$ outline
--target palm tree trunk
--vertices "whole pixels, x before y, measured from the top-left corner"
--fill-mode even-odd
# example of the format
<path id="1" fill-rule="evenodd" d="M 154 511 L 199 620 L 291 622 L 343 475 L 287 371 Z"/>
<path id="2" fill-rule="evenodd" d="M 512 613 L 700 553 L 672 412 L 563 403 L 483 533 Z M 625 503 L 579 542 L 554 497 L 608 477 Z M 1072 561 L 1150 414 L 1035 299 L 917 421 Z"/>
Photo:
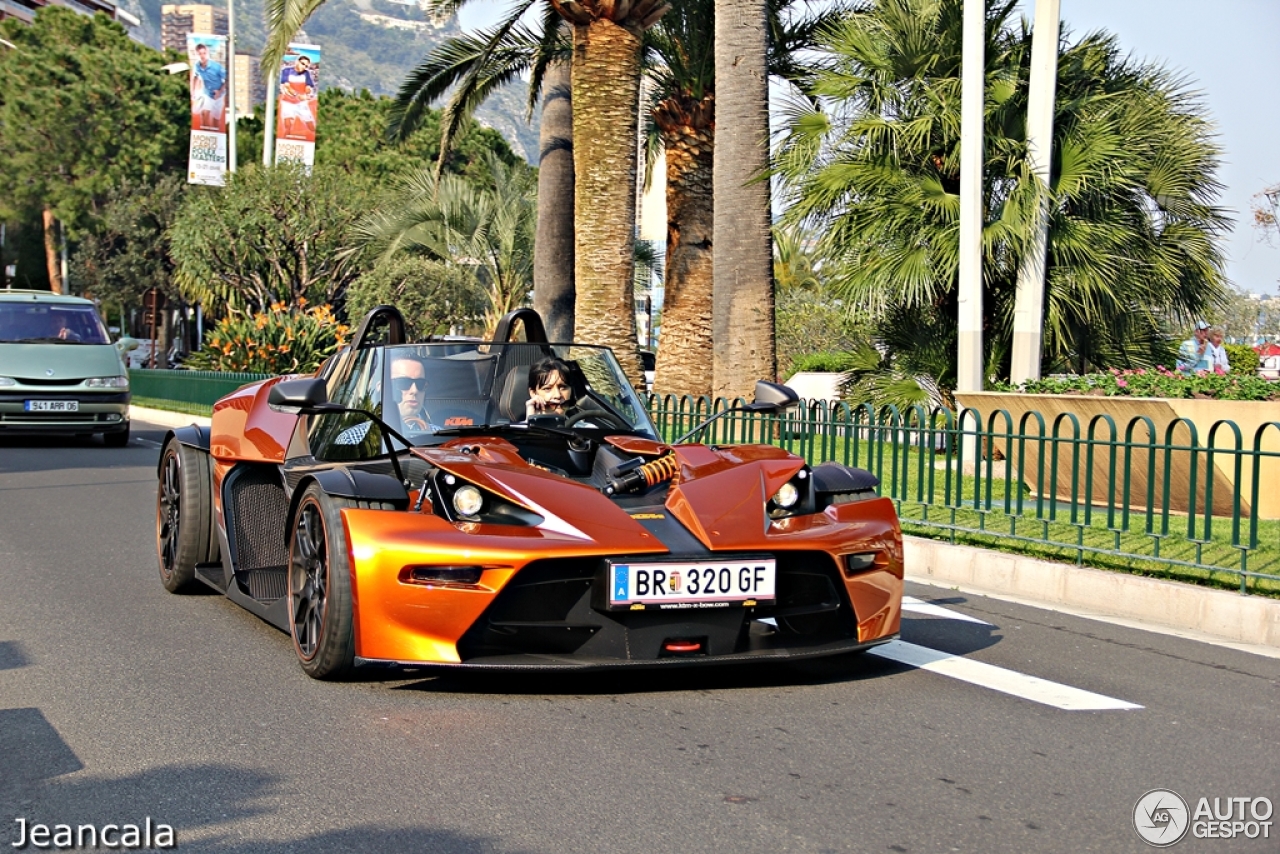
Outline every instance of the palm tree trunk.
<path id="1" fill-rule="evenodd" d="M 664 394 L 703 396 L 712 394 L 713 376 L 712 318 L 713 300 L 713 190 L 714 96 L 709 94 L 699 102 L 675 98 L 666 99 L 653 113 L 661 133 L 666 157 L 667 255 L 661 337 L 655 376 L 655 390 Z"/>
<path id="2" fill-rule="evenodd" d="M 574 204 L 573 117 L 569 64 L 557 62 L 550 66 L 544 79 L 539 145 L 538 204 L 534 264 L 534 307 L 542 317 L 551 341 L 572 341 L 574 334 L 575 289 L 574 284 Z"/>
<path id="3" fill-rule="evenodd" d="M 63 293 L 63 285 L 61 277 L 61 269 L 58 254 L 57 238 L 55 234 L 56 220 L 50 207 L 45 205 L 42 212 L 44 244 L 49 284 L 52 292 L 58 294 Z"/>
<path id="4" fill-rule="evenodd" d="M 581 342 L 612 347 L 623 370 L 634 385 L 643 389 L 643 369 L 639 354 L 634 305 L 634 263 L 638 105 L 640 73 L 639 58 L 640 36 L 604 17 L 574 28 L 572 80 L 575 187 L 575 338 Z"/>
<path id="5" fill-rule="evenodd" d="M 769 183 L 764 175 L 768 165 L 768 94 L 766 74 L 766 0 L 716 0 L 715 27 L 717 133 L 714 157 L 715 220 L 713 248 L 715 283 L 713 330 L 714 349 L 714 393 L 722 397 L 750 397 L 756 379 L 775 379 L 776 360 L 772 274 Z"/>

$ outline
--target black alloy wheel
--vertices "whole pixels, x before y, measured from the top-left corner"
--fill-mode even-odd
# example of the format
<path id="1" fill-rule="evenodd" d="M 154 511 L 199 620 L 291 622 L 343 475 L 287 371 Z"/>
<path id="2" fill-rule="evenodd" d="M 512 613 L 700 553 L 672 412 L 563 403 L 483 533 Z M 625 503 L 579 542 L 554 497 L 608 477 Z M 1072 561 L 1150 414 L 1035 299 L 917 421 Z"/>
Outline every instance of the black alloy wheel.
<path id="1" fill-rule="evenodd" d="M 197 450 L 184 446 L 176 439 L 171 439 L 164 448 L 159 471 L 156 510 L 156 540 L 159 569 L 162 583 L 167 590 L 176 593 L 189 589 L 195 578 L 195 568 L 198 563 L 210 560 L 210 480 L 207 457 Z"/>
<path id="2" fill-rule="evenodd" d="M 301 666 L 308 675 L 318 679 L 339 679 L 351 669 L 354 658 L 354 639 L 348 556 L 340 512 L 345 502 L 329 496 L 314 482 L 306 490 L 295 514 L 290 536 L 288 605 L 290 614 L 290 631 Z"/>

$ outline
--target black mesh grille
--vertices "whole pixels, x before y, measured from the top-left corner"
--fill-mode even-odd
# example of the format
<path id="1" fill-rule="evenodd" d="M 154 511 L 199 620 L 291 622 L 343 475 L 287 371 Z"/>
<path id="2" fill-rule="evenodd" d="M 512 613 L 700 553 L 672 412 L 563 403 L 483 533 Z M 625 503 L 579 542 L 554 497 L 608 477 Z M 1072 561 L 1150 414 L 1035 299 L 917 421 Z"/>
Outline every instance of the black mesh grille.
<path id="1" fill-rule="evenodd" d="M 669 636 L 709 638 L 709 654 L 724 655 L 760 650 L 762 645 L 777 648 L 804 648 L 857 638 L 857 622 L 833 558 L 820 552 L 777 552 L 777 603 L 749 610 L 737 608 L 673 612 L 605 612 L 593 606 L 593 587 L 604 582 L 603 559 L 591 558 L 536 561 L 519 572 L 460 641 L 458 650 L 464 661 L 493 656 L 520 654 L 548 654 L 576 656 L 598 660 L 646 660 L 661 657 L 662 641 Z M 747 632 L 747 622 L 772 617 L 778 626 L 766 640 Z"/>
<path id="2" fill-rule="evenodd" d="M 253 570 L 245 574 L 248 591 L 253 598 L 262 601 L 274 601 L 286 595 L 287 570 L 282 567 Z"/>
<path id="3" fill-rule="evenodd" d="M 288 511 L 288 501 L 276 471 L 264 468 L 250 468 L 240 472 L 230 486 L 230 495 L 233 523 L 234 549 L 237 560 L 237 569 L 242 571 L 286 566 L 288 559 L 284 533 L 285 517 Z"/>

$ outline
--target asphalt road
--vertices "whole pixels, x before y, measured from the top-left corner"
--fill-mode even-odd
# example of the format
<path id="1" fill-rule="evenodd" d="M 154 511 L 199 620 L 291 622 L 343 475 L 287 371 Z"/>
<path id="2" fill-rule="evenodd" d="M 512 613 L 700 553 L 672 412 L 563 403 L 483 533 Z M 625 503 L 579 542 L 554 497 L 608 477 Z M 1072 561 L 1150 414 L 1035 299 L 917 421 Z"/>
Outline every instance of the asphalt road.
<path id="1" fill-rule="evenodd" d="M 34 824 L 167 824 L 175 829 L 178 850 L 199 852 L 372 851 L 489 852 L 827 852 L 1117 852 L 1150 850 L 1133 828 L 1133 807 L 1149 789 L 1170 788 L 1195 808 L 1199 798 L 1280 798 L 1280 660 L 916 584 L 901 643 L 885 654 L 932 663 L 927 670 L 874 654 L 798 669 L 688 671 L 676 674 L 539 678 L 448 676 L 322 684 L 299 670 L 287 637 L 216 595 L 170 596 L 159 585 L 153 548 L 154 481 L 161 431 L 135 422 L 133 442 L 120 451 L 92 442 L 0 439 L 0 842 L 5 850 Z M 1270 839 L 1183 839 L 1173 851 L 1280 851 L 1280 816 L 1271 817 Z M 1072 694 L 1056 684 L 1136 707 L 1070 711 L 1025 696 Z"/>

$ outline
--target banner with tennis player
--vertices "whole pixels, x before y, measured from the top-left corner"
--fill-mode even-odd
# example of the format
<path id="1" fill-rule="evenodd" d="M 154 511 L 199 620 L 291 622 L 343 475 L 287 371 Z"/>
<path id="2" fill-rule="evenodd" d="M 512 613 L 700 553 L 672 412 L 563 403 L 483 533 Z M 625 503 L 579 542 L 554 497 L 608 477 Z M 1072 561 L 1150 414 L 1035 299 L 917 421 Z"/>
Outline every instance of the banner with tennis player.
<path id="1" fill-rule="evenodd" d="M 189 183 L 223 186 L 228 165 L 227 126 L 227 37 L 219 35 L 191 33 L 187 35 L 187 51 L 190 70 L 191 129 L 189 156 Z"/>
<path id="2" fill-rule="evenodd" d="M 290 44 L 283 60 L 279 75 L 279 100 L 276 136 L 275 163 L 298 162 L 304 164 L 308 172 L 314 163 L 318 97 L 318 83 L 321 49 L 317 45 Z"/>

